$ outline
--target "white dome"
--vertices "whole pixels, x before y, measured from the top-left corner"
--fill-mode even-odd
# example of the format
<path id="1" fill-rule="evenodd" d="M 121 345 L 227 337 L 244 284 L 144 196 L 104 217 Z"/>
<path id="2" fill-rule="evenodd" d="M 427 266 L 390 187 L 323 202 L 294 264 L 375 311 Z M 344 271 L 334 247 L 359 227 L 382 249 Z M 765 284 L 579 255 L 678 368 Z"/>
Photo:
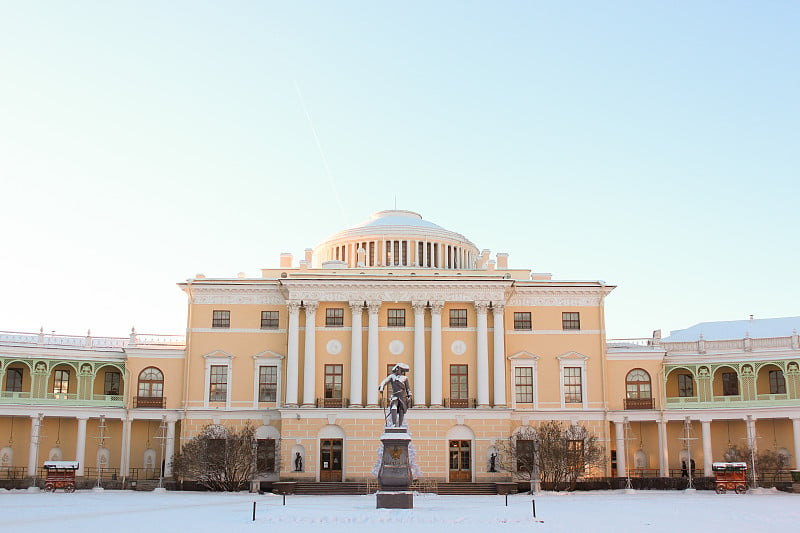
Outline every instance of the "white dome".
<path id="1" fill-rule="evenodd" d="M 426 220 L 418 213 L 405 210 L 385 210 L 373 214 L 369 220 L 337 233 L 328 238 L 314 250 L 315 264 L 319 265 L 328 261 L 344 261 L 350 269 L 362 266 L 372 267 L 395 266 L 421 267 L 426 268 L 470 269 L 479 252 L 474 244 L 461 234 L 445 229 L 438 225 Z M 362 249 L 363 257 L 359 260 L 358 251 Z"/>

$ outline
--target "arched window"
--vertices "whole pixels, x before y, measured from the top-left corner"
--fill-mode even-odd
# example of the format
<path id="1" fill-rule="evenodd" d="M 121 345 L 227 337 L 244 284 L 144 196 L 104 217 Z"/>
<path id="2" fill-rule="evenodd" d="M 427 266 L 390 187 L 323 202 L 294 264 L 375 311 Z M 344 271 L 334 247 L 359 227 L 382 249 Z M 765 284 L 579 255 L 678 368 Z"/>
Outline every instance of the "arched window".
<path id="1" fill-rule="evenodd" d="M 162 407 L 163 387 L 164 383 L 163 374 L 160 370 L 154 367 L 148 367 L 139 374 L 138 388 L 137 407 Z"/>
<path id="2" fill-rule="evenodd" d="M 641 369 L 634 369 L 627 374 L 626 381 L 626 409 L 649 409 L 653 408 L 652 402 L 651 385 L 651 379 L 649 374 L 645 371 Z"/>

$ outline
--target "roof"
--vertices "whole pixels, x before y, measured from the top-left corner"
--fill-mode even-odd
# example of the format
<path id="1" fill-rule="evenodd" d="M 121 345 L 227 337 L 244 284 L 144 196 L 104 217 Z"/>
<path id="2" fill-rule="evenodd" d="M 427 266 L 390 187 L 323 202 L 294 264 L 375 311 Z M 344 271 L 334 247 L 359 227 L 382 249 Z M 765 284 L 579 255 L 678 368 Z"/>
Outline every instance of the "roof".
<path id="1" fill-rule="evenodd" d="M 800 317 L 785 317 L 781 318 L 757 319 L 731 321 L 703 322 L 685 329 L 672 331 L 668 337 L 664 338 L 661 342 L 682 342 L 697 341 L 701 334 L 705 340 L 726 340 L 741 339 L 746 337 L 755 338 L 764 338 L 787 337 L 791 336 L 800 329 Z"/>

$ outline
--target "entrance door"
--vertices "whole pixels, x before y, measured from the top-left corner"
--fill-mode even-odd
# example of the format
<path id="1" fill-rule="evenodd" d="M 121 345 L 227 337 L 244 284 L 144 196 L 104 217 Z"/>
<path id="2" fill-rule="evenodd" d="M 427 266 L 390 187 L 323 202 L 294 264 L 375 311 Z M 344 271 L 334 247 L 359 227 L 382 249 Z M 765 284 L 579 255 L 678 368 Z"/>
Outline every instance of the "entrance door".
<path id="1" fill-rule="evenodd" d="M 471 482 L 471 459 L 470 450 L 471 442 L 468 440 L 451 440 L 449 446 L 449 454 L 450 482 Z"/>
<path id="2" fill-rule="evenodd" d="M 331 481 L 342 482 L 342 459 L 343 443 L 342 439 L 322 439 L 320 442 L 320 482 Z"/>

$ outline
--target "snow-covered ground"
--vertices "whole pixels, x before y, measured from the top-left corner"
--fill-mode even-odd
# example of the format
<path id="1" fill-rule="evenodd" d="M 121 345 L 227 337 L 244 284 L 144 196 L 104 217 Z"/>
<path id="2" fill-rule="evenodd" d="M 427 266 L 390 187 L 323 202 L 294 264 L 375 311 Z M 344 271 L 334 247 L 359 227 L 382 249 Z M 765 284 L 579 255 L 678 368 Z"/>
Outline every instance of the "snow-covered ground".
<path id="1" fill-rule="evenodd" d="M 349 533 L 385 531 L 389 528 L 410 532 L 461 533 L 507 531 L 628 533 L 649 532 L 787 532 L 800 530 L 800 495 L 762 490 L 748 495 L 717 495 L 711 492 L 641 491 L 630 494 L 623 491 L 603 491 L 583 493 L 545 493 L 533 496 L 520 494 L 508 496 L 508 507 L 504 496 L 442 496 L 423 494 L 415 495 L 414 510 L 375 509 L 376 496 L 288 496 L 284 507 L 282 497 L 273 495 L 177 492 L 159 493 L 120 491 L 39 494 L 22 491 L 0 491 L 0 532 L 22 532 L 71 531 L 228 533 L 233 532 L 304 532 Z M 535 502 L 538 523 L 532 519 L 532 498 Z M 255 523 L 252 519 L 253 501 L 257 502 Z"/>

